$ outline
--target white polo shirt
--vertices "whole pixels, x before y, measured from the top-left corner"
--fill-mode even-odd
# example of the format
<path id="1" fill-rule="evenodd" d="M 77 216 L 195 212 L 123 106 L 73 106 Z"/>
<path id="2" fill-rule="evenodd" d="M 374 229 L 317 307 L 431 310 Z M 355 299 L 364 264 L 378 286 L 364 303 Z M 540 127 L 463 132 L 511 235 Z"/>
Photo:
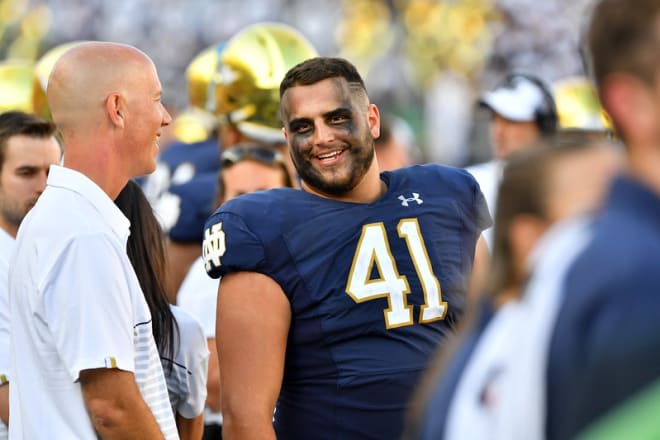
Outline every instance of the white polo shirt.
<path id="1" fill-rule="evenodd" d="M 4 229 L 0 228 L 0 385 L 6 384 L 10 379 L 10 358 L 9 354 L 10 346 L 9 321 L 10 314 L 9 311 L 8 278 L 9 262 L 14 249 L 14 238 L 5 231 Z M 0 440 L 6 440 L 8 435 L 6 426 L 0 419 Z"/>
<path id="2" fill-rule="evenodd" d="M 10 393 L 11 422 L 9 435 L 14 439 L 47 439 L 56 438 L 97 439 L 96 435 L 82 396 L 79 374 L 83 369 L 117 368 L 134 373 L 141 394 L 154 415 L 167 440 L 178 438 L 160 360 L 152 334 L 150 313 L 125 250 L 129 229 L 129 222 L 108 196 L 93 182 L 81 173 L 54 164 L 50 169 L 47 188 L 19 227 L 14 258 L 10 264 L 9 281 L 13 372 Z"/>

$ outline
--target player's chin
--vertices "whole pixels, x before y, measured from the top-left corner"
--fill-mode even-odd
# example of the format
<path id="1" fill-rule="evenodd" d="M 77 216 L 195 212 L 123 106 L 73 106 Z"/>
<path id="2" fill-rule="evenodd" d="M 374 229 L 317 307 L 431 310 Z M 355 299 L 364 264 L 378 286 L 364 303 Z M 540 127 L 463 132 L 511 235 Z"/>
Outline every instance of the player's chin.
<path id="1" fill-rule="evenodd" d="M 355 179 L 350 175 L 338 175 L 337 174 L 330 176 L 324 176 L 322 180 L 322 184 L 320 185 L 325 192 L 329 194 L 338 195 L 342 195 L 352 190 L 356 185 Z"/>

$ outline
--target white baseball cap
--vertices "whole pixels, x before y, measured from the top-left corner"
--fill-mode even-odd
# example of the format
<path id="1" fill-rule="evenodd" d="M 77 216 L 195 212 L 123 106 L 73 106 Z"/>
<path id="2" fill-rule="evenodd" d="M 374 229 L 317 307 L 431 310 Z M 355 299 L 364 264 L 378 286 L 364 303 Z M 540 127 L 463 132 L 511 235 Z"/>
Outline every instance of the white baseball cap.
<path id="1" fill-rule="evenodd" d="M 488 108 L 494 112 L 507 119 L 514 121 L 522 122 L 535 121 L 538 114 L 547 111 L 546 99 L 540 85 L 524 75 L 513 74 L 507 78 L 505 82 L 501 84 L 492 91 L 484 93 L 479 101 L 479 104 Z"/>

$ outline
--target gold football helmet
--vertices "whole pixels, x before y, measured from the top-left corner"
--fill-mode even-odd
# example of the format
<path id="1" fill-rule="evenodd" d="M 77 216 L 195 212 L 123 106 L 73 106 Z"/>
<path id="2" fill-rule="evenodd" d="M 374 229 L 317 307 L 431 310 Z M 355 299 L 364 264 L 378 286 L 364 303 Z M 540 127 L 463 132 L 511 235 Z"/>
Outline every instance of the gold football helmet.
<path id="1" fill-rule="evenodd" d="M 579 129 L 593 131 L 613 131 L 613 126 L 609 117 L 602 107 L 598 96 L 594 86 L 586 77 L 578 76 L 573 76 L 557 81 L 552 85 L 553 93 L 557 109 L 559 124 L 559 129 Z"/>
<path id="2" fill-rule="evenodd" d="M 234 126 L 246 136 L 264 142 L 283 142 L 282 125 L 279 115 L 279 84 L 288 70 L 304 60 L 317 56 L 317 51 L 303 35 L 290 26 L 279 23 L 266 22 L 251 25 L 238 32 L 227 43 L 221 51 L 210 85 L 206 109 Z"/>
<path id="3" fill-rule="evenodd" d="M 32 112 L 32 81 L 34 66 L 31 62 L 18 60 L 5 60 L 0 63 L 0 97 L 0 112 L 15 110 L 27 112 Z"/>
<path id="4" fill-rule="evenodd" d="M 224 42 L 209 46 L 193 58 L 193 59 L 186 69 L 185 73 L 188 93 L 188 102 L 191 107 L 206 110 L 209 106 L 206 101 L 215 93 L 210 89 L 219 64 L 220 57 L 225 46 Z"/>

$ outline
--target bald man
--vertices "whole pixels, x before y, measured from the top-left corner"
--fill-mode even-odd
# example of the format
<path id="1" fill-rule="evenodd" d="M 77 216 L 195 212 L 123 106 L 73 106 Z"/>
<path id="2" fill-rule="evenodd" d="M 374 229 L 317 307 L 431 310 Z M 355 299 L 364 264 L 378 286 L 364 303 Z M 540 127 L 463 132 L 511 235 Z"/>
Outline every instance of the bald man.
<path id="1" fill-rule="evenodd" d="M 51 166 L 45 191 L 23 222 L 17 236 L 15 257 L 10 268 L 10 288 L 12 353 L 16 375 L 10 386 L 10 438 L 22 439 L 71 438 L 82 439 L 163 439 L 178 439 L 162 370 L 152 332 L 150 314 L 134 272 L 125 252 L 130 223 L 112 202 L 130 178 L 154 171 L 161 129 L 172 121 L 161 102 L 161 87 L 154 64 L 144 53 L 132 47 L 113 43 L 91 42 L 77 45 L 61 56 L 51 72 L 47 94 L 54 121 L 62 133 L 64 153 L 63 166 Z"/>

